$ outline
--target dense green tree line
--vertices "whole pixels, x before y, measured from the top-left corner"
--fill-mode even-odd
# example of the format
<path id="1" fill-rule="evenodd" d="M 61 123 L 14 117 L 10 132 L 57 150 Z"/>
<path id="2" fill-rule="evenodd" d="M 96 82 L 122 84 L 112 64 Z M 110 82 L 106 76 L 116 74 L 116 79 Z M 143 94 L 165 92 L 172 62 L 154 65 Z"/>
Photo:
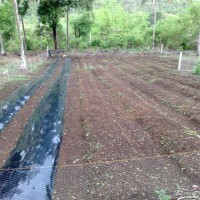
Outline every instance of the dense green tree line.
<path id="1" fill-rule="evenodd" d="M 18 0 L 19 9 L 19 13 L 21 17 L 21 22 L 24 22 L 25 26 L 23 33 L 24 37 L 24 45 L 29 50 L 35 50 L 49 46 L 52 48 L 86 48 L 90 47 L 99 48 L 120 48 L 131 49 L 152 48 L 153 37 L 155 37 L 154 42 L 155 46 L 163 45 L 169 48 L 176 49 L 197 49 L 198 39 L 200 31 L 200 3 L 193 1 L 193 4 L 187 0 L 183 1 L 175 0 L 169 4 L 168 0 L 157 0 L 156 17 L 156 30 L 155 27 L 155 15 L 149 0 L 146 5 L 141 6 L 141 2 L 131 0 L 133 7 L 127 7 L 127 5 L 131 5 L 129 0 L 71 0 L 42 0 L 38 1 L 22 0 Z M 0 33 L 4 41 L 6 50 L 17 50 L 19 44 L 16 29 L 16 23 L 12 0 L 8 0 L 0 4 Z M 175 10 L 177 7 L 177 13 Z"/>

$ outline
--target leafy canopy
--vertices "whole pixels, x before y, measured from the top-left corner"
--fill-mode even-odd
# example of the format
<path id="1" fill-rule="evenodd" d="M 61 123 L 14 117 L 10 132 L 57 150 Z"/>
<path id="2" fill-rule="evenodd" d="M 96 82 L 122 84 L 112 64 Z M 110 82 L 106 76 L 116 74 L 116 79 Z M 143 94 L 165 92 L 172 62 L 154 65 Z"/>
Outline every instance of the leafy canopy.
<path id="1" fill-rule="evenodd" d="M 6 39 L 12 38 L 11 37 L 15 31 L 15 16 L 12 4 L 8 2 L 5 3 L 1 5 L 0 6 L 0 30 L 3 34 Z"/>

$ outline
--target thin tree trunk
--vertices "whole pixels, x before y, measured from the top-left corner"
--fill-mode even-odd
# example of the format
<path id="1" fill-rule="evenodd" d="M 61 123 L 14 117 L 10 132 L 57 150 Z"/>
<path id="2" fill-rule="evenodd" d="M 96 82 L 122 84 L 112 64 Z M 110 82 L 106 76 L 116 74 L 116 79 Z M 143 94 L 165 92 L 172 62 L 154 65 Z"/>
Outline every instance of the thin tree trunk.
<path id="1" fill-rule="evenodd" d="M 156 30 L 157 16 L 157 7 L 156 0 L 153 1 L 154 15 L 154 21 L 153 34 L 153 45 L 152 43 L 153 46 L 153 50 L 155 47 L 155 42 Z"/>
<path id="2" fill-rule="evenodd" d="M 1 53 L 2 55 L 6 55 L 6 54 L 3 41 L 2 33 L 0 31 L 0 39 L 1 49 Z"/>
<path id="3" fill-rule="evenodd" d="M 27 73 L 27 69 L 25 56 L 24 49 L 23 40 L 20 27 L 20 22 L 18 8 L 17 0 L 14 0 L 14 4 L 16 17 L 17 26 L 18 34 L 20 42 L 21 56 L 21 64 L 19 69 L 19 73 L 21 74 L 25 74 Z"/>
<path id="4" fill-rule="evenodd" d="M 76 26 L 74 24 L 74 31 L 75 37 L 77 37 Z"/>
<path id="5" fill-rule="evenodd" d="M 90 42 L 89 40 L 91 46 L 92 42 L 92 32 L 90 32 L 89 37 Z"/>
<path id="6" fill-rule="evenodd" d="M 57 34 L 57 30 L 55 26 L 53 29 L 53 34 L 54 44 L 54 48 L 57 49 L 58 49 L 58 45 Z"/>
<path id="7" fill-rule="evenodd" d="M 25 29 L 23 17 L 22 15 L 21 18 L 22 26 L 24 38 L 24 49 L 27 50 L 27 42 Z"/>
<path id="8" fill-rule="evenodd" d="M 89 40 L 91 46 L 92 42 L 92 31 L 90 30 L 89 38 L 90 42 Z M 92 11 L 90 11 L 90 19 L 92 19 Z M 127 19 L 126 22 L 127 24 Z"/>
<path id="9" fill-rule="evenodd" d="M 3 37 L 1 31 L 0 34 L 0 39 L 1 51 L 1 55 L 6 55 L 5 49 L 4 46 Z M 0 5 L 4 3 L 4 1 L 2 0 L 0 0 Z"/>
<path id="10" fill-rule="evenodd" d="M 197 52 L 200 57 L 200 28 L 199 30 L 198 43 L 198 52 Z"/>
<path id="11" fill-rule="evenodd" d="M 57 49 L 60 49 L 58 36 L 57 31 L 56 32 L 56 39 L 57 45 Z"/>
<path id="12" fill-rule="evenodd" d="M 67 35 L 67 39 L 66 37 L 67 41 L 67 50 L 69 50 L 69 8 L 67 8 L 67 12 L 66 23 L 67 27 L 66 25 L 67 29 L 66 28 Z"/>

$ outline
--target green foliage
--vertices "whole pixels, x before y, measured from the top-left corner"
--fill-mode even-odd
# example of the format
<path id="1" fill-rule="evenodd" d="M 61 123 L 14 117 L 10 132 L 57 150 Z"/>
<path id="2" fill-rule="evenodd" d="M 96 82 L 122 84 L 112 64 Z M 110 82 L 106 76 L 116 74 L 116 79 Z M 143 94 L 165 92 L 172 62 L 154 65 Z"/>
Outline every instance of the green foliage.
<path id="1" fill-rule="evenodd" d="M 92 28 L 92 34 L 93 38 L 92 45 L 95 46 L 99 46 L 102 48 L 135 48 L 139 46 L 148 45 L 149 39 L 148 40 L 150 30 L 149 25 L 149 20 L 148 22 L 149 15 L 141 12 L 131 14 L 126 12 L 123 6 L 115 0 L 105 1 L 105 4 L 101 5 L 101 7 L 94 11 L 95 18 L 95 22 Z"/>
<path id="2" fill-rule="evenodd" d="M 20 13 L 24 18 L 25 28 L 27 30 L 27 46 L 28 50 L 35 50 L 48 47 L 53 48 L 54 44 L 52 38 L 58 37 L 60 48 L 66 48 L 66 11 L 69 10 L 70 28 L 70 46 L 73 48 L 84 49 L 90 47 L 109 49 L 130 49 L 134 50 L 139 49 L 148 49 L 152 42 L 153 24 L 153 11 L 151 5 L 150 0 L 142 7 L 140 3 L 136 0 L 80 0 L 76 1 L 68 0 L 41 0 L 37 2 L 29 0 L 18 0 Z M 199 32 L 200 22 L 200 4 L 197 0 L 193 0 L 194 3 L 189 7 L 189 0 L 175 0 L 170 4 L 165 0 L 158 0 L 157 18 L 156 41 L 157 46 L 163 43 L 165 47 L 184 50 L 191 49 L 196 49 L 196 45 Z M 18 39 L 15 32 L 15 17 L 13 9 L 12 1 L 9 0 L 5 3 L 0 5 L 0 30 L 3 34 L 4 41 L 6 49 L 10 51 L 14 51 L 19 49 Z M 44 25 L 36 26 L 38 18 L 37 13 L 39 14 L 39 20 Z M 92 12 L 86 12 L 93 8 Z M 38 13 L 37 6 L 39 4 Z"/>
<path id="3" fill-rule="evenodd" d="M 15 33 L 12 38 L 5 42 L 5 49 L 10 52 L 15 52 L 19 51 L 20 47 L 20 46 L 17 33 Z"/>
<path id="4" fill-rule="evenodd" d="M 72 20 L 72 24 L 74 28 L 74 33 L 75 37 L 85 37 L 89 35 L 87 34 L 89 34 L 91 30 L 92 24 L 93 23 L 91 17 L 90 19 L 90 14 L 87 12 L 86 12 L 81 15 L 77 17 L 76 17 Z"/>
<path id="5" fill-rule="evenodd" d="M 194 67 L 194 69 L 193 73 L 196 75 L 200 75 L 200 61 L 197 65 L 197 66 Z"/>
<path id="6" fill-rule="evenodd" d="M 166 194 L 165 190 L 160 190 L 156 191 L 156 192 L 159 198 L 159 200 L 171 200 L 171 197 L 170 196 Z"/>
<path id="7" fill-rule="evenodd" d="M 179 18 L 178 16 L 170 15 L 165 20 L 161 20 L 161 21 L 157 23 L 157 30 L 159 34 L 158 37 L 160 41 L 160 43 L 162 43 L 166 46 L 170 48 L 178 48 L 181 42 L 181 33 L 182 31 L 180 23 Z"/>
<path id="8" fill-rule="evenodd" d="M 29 8 L 29 0 L 17 0 L 18 4 L 19 14 L 22 16 L 24 16 Z"/>
<path id="9" fill-rule="evenodd" d="M 190 19 L 191 23 L 189 27 L 188 28 L 190 31 L 191 29 L 191 34 L 193 39 L 196 39 L 198 37 L 200 24 L 200 3 L 195 3 L 197 4 L 194 4 L 190 7 L 189 12 Z"/>
<path id="10" fill-rule="evenodd" d="M 80 1 L 62 0 L 58 1 L 52 0 L 41 0 L 38 9 L 38 13 L 40 17 L 40 21 L 44 24 L 49 26 L 53 31 L 53 35 L 55 48 L 57 48 L 57 29 L 59 25 L 60 19 L 64 15 L 67 10 L 69 11 L 71 7 L 78 7 L 86 9 L 89 9 L 91 6 L 93 0 L 78 0 Z M 79 36 L 80 37 L 86 35 L 87 29 L 91 26 L 90 24 L 88 25 L 85 23 L 89 21 L 87 21 L 82 18 L 80 18 L 80 19 L 74 22 L 75 30 L 78 32 Z"/>
<path id="11" fill-rule="evenodd" d="M 186 14 L 185 14 L 181 16 L 177 16 L 173 15 L 167 16 L 167 18 L 158 22 L 157 27 L 157 40 L 161 43 L 162 43 L 166 46 L 173 49 L 178 49 L 180 48 L 184 50 L 190 49 L 192 48 L 191 31 L 191 30 L 187 28 L 191 26 L 190 16 Z"/>
<path id="12" fill-rule="evenodd" d="M 87 40 L 81 37 L 79 38 L 72 38 L 70 44 L 71 47 L 74 48 L 81 50 L 86 49 L 90 46 L 89 42 L 87 42 Z"/>
<path id="13" fill-rule="evenodd" d="M 15 32 L 15 16 L 12 5 L 12 4 L 8 2 L 1 5 L 0 6 L 0 31 L 3 33 L 4 39 L 8 40 L 11 39 Z"/>
<path id="14" fill-rule="evenodd" d="M 59 2 L 52 0 L 41 0 L 38 9 L 38 13 L 40 17 L 40 21 L 44 24 L 46 24 L 50 26 L 48 27 L 54 28 L 58 26 L 60 17 L 62 17 L 64 12 L 64 6 L 63 8 L 64 2 L 65 1 L 59 1 Z"/>

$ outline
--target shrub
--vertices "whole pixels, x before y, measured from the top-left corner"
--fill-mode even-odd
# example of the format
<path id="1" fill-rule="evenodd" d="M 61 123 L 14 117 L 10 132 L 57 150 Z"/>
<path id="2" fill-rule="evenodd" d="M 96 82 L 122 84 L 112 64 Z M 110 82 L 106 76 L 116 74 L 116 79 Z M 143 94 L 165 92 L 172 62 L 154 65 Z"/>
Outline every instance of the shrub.
<path id="1" fill-rule="evenodd" d="M 194 73 L 196 75 L 200 75 L 200 61 L 194 68 L 193 74 Z"/>
<path id="2" fill-rule="evenodd" d="M 91 45 L 94 47 L 102 46 L 101 45 L 101 40 L 99 39 L 95 39 L 93 40 Z"/>
<path id="3" fill-rule="evenodd" d="M 87 39 L 80 37 L 78 38 L 71 38 L 70 42 L 70 46 L 71 48 L 75 48 L 81 50 L 85 49 L 89 47 L 89 42 L 85 40 Z"/>

